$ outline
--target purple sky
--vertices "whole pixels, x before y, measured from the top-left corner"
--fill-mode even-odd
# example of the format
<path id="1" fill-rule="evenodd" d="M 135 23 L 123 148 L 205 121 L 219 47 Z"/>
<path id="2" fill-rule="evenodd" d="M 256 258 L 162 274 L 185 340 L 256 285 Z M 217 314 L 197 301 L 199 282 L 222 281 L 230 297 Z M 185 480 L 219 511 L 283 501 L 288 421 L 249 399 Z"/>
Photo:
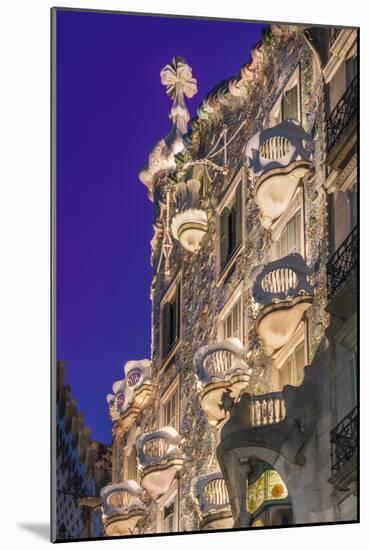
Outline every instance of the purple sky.
<path id="1" fill-rule="evenodd" d="M 114 381 L 122 377 L 122 368 L 126 360 L 150 357 L 150 240 L 152 236 L 152 204 L 147 197 L 146 189 L 137 176 L 153 145 L 169 132 L 168 116 L 171 104 L 160 81 L 159 72 L 176 54 L 185 57 L 198 81 L 198 94 L 187 102 L 192 116 L 204 95 L 217 83 L 237 73 L 241 65 L 248 60 L 251 46 L 259 40 L 262 24 L 229 22 L 67 11 L 59 10 L 57 14 L 57 357 L 67 362 L 66 378 L 92 432 L 92 437 L 109 444 L 111 440 L 111 426 L 105 396 Z"/>

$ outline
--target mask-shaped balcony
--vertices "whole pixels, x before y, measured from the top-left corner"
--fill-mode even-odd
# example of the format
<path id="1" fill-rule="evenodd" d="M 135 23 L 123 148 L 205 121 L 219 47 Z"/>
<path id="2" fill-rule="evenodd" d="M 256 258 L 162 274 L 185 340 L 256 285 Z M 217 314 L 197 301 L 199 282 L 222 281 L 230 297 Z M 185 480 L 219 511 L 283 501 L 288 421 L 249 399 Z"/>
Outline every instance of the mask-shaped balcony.
<path id="1" fill-rule="evenodd" d="M 217 472 L 201 476 L 195 480 L 194 489 L 195 504 L 201 517 L 200 530 L 227 529 L 233 527 L 233 520 L 229 500 L 228 491 L 224 480 L 221 473 Z"/>
<path id="2" fill-rule="evenodd" d="M 201 405 L 209 421 L 213 425 L 217 425 L 225 419 L 225 411 L 221 407 L 221 399 L 225 390 L 229 390 L 234 398 L 237 399 L 241 391 L 247 388 L 251 372 L 251 370 L 245 362 L 245 357 L 247 352 L 238 338 L 230 338 L 225 341 L 203 346 L 198 349 L 194 357 L 194 364 L 197 377 Z"/>
<path id="3" fill-rule="evenodd" d="M 140 434 L 135 443 L 137 449 L 138 461 L 138 465 L 141 472 L 141 482 L 143 486 L 155 500 L 167 492 L 171 486 L 178 472 L 182 469 L 184 462 L 182 453 L 180 449 L 182 438 L 172 426 L 167 426 L 153 432 Z"/>
<path id="4" fill-rule="evenodd" d="M 201 182 L 195 179 L 191 179 L 186 182 L 182 181 L 178 183 L 176 194 L 177 202 L 177 213 L 173 218 L 171 224 L 172 235 L 177 239 L 186 250 L 194 252 L 199 248 L 201 240 L 207 231 L 208 225 L 204 200 L 200 196 Z"/>
<path id="5" fill-rule="evenodd" d="M 113 394 L 108 394 L 106 398 L 109 405 L 109 410 L 110 416 L 113 422 L 113 430 L 117 436 L 117 433 L 127 432 L 140 412 L 146 405 L 152 394 L 151 365 L 151 361 L 147 359 L 136 361 L 129 361 L 125 364 L 124 369 L 125 376 L 124 379 L 117 381 L 112 385 Z"/>
<path id="6" fill-rule="evenodd" d="M 305 146 L 305 142 L 311 140 L 311 135 L 305 131 L 297 121 L 287 120 L 271 128 L 260 131 L 250 139 L 246 147 L 246 155 L 253 187 L 254 198 L 260 209 L 260 219 L 263 226 L 267 229 L 287 210 L 294 196 L 300 181 L 310 168 L 310 155 Z"/>
<path id="7" fill-rule="evenodd" d="M 312 304 L 314 293 L 314 289 L 308 280 L 313 271 L 305 262 L 299 254 L 293 253 L 266 265 L 257 267 L 251 277 L 253 284 L 253 298 L 256 305 L 257 316 L 256 321 L 256 326 L 259 336 L 263 342 L 267 352 L 271 354 L 282 348 L 288 343 L 298 327 L 304 313 Z"/>
<path id="8" fill-rule="evenodd" d="M 100 493 L 102 499 L 103 513 L 103 519 L 106 536 L 117 536 L 133 534 L 139 521 L 146 515 L 147 511 L 145 506 L 141 499 L 144 494 L 143 489 L 133 480 L 128 480 L 121 483 L 104 487 Z"/>

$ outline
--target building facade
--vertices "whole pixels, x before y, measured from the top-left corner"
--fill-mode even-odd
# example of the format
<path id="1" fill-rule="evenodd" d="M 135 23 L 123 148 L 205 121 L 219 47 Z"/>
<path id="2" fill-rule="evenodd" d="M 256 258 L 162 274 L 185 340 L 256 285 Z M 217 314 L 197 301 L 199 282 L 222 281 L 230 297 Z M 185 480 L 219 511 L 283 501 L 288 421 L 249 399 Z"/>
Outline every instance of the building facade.
<path id="1" fill-rule="evenodd" d="M 192 122 L 185 102 L 197 93 L 196 81 L 184 59 L 177 57 L 160 72 L 161 80 L 173 102 L 170 133 L 156 144 L 139 176 L 154 204 L 152 251 L 152 337 L 150 358 L 126 363 L 122 377 L 107 397 L 113 427 L 112 480 L 101 492 L 105 534 L 122 535 L 348 521 L 357 521 L 357 101 L 358 97 L 357 54 L 357 30 L 273 24 L 266 28 L 238 76 L 223 82 L 203 99 Z"/>
<path id="2" fill-rule="evenodd" d="M 100 490 L 109 480 L 111 476 L 111 464 L 110 447 L 91 440 L 89 428 L 84 424 L 82 413 L 78 411 L 76 401 L 72 398 L 70 386 L 64 384 L 65 365 L 61 360 L 57 362 L 57 413 L 56 448 L 56 540 L 71 540 L 104 536 L 101 512 Z"/>

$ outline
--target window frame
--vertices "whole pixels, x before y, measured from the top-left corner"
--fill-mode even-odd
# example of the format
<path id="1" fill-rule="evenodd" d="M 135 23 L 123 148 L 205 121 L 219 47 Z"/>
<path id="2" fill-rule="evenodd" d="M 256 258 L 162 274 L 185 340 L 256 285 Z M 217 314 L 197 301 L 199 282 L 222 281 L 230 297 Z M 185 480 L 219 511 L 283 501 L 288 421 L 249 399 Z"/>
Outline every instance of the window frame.
<path id="1" fill-rule="evenodd" d="M 303 369 L 308 363 L 308 349 L 307 326 L 307 321 L 302 319 L 289 343 L 280 350 L 274 357 L 273 382 L 276 391 L 282 391 L 283 389 L 280 384 L 280 372 L 283 367 L 291 356 L 294 355 L 298 347 L 302 344 L 304 344 L 304 361 Z M 296 362 L 293 366 L 292 379 L 289 384 L 297 387 L 303 383 L 303 376 L 301 380 L 297 380 L 297 375 Z"/>
<path id="2" fill-rule="evenodd" d="M 305 227 L 305 216 L 304 193 L 302 186 L 299 186 L 297 189 L 288 209 L 273 225 L 271 231 L 272 244 L 268 256 L 268 261 L 273 261 L 281 258 L 280 251 L 280 241 L 283 231 L 291 220 L 295 217 L 300 209 L 300 237 L 301 241 L 300 246 L 300 254 L 306 261 L 306 250 Z"/>
<path id="3" fill-rule="evenodd" d="M 240 336 L 239 338 L 242 343 L 244 343 L 245 330 L 244 323 L 244 314 L 243 309 L 244 305 L 243 296 L 243 285 L 242 280 L 224 305 L 218 315 L 217 324 L 217 333 L 218 341 L 222 341 L 226 339 L 225 332 L 225 323 L 227 319 L 235 307 L 239 302 L 240 306 L 240 318 L 239 322 L 240 326 Z"/>
<path id="4" fill-rule="evenodd" d="M 124 434 L 122 434 L 123 438 L 122 440 L 123 446 L 123 450 L 121 447 L 117 447 L 116 452 L 116 459 L 119 463 L 119 454 L 123 451 L 123 462 L 121 470 L 124 480 L 130 479 L 134 479 L 138 484 L 140 480 L 140 473 L 138 468 L 137 455 L 137 450 L 135 445 L 135 441 L 142 431 L 142 429 L 134 422 L 130 429 Z M 129 473 L 130 465 L 134 455 L 136 459 L 136 464 L 135 468 L 136 472 L 136 478 L 129 477 Z"/>
<path id="5" fill-rule="evenodd" d="M 268 122 L 268 127 L 271 128 L 282 122 L 283 122 L 282 104 L 285 93 L 291 90 L 295 86 L 297 86 L 297 107 L 298 115 L 297 119 L 302 125 L 302 109 L 301 86 L 301 76 L 300 63 L 298 63 L 288 80 L 281 91 L 278 97 L 269 113 Z"/>
<path id="6" fill-rule="evenodd" d="M 159 345 L 161 370 L 163 369 L 171 360 L 178 349 L 182 339 L 182 313 L 183 295 L 182 272 L 179 272 L 169 286 L 160 303 L 160 341 Z M 177 337 L 171 348 L 164 355 L 164 334 L 163 311 L 166 304 L 171 301 L 176 294 L 178 289 L 179 295 L 178 320 Z"/>
<path id="7" fill-rule="evenodd" d="M 173 398 L 174 394 L 177 394 L 176 413 L 177 423 L 177 427 L 173 426 L 179 434 L 180 422 L 180 373 L 178 373 L 170 383 L 169 385 L 160 397 L 159 416 L 159 424 L 160 428 L 168 425 L 165 420 L 166 411 L 166 407 L 169 401 Z"/>
<path id="8" fill-rule="evenodd" d="M 222 282 L 226 275 L 233 266 L 244 246 L 245 233 L 244 214 L 245 187 L 246 177 L 244 167 L 241 168 L 234 177 L 232 181 L 228 186 L 216 210 L 216 228 L 217 240 L 216 263 L 216 269 L 218 284 Z M 239 242 L 228 257 L 224 265 L 222 265 L 221 250 L 221 216 L 225 208 L 226 208 L 231 204 L 234 199 L 240 185 L 240 200 L 241 204 L 240 213 L 240 238 Z"/>
<path id="9" fill-rule="evenodd" d="M 175 479 L 167 493 L 160 498 L 157 502 L 157 511 L 156 515 L 157 531 L 158 533 L 162 533 L 169 532 L 164 530 L 164 507 L 168 508 L 170 505 L 174 504 L 174 511 L 173 520 L 174 518 L 173 531 L 170 532 L 176 533 L 180 531 L 179 526 L 180 526 L 179 515 L 179 486 L 178 479 Z"/>

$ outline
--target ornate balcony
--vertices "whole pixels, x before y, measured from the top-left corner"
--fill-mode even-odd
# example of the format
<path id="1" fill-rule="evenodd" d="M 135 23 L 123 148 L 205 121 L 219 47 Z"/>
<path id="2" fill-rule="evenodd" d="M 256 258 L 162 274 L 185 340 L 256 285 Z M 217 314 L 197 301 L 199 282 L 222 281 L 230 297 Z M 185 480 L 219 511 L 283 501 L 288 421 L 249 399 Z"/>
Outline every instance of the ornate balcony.
<path id="1" fill-rule="evenodd" d="M 224 529 L 233 528 L 233 520 L 231 512 L 227 487 L 221 473 L 217 472 L 201 476 L 195 480 L 194 489 L 195 504 L 201 517 L 200 530 Z"/>
<path id="2" fill-rule="evenodd" d="M 331 321 L 328 330 L 329 335 L 333 338 L 346 322 L 350 320 L 357 310 L 357 266 L 358 256 L 357 233 L 357 226 L 353 230 L 336 251 L 327 264 L 328 303 L 326 309 L 331 315 Z"/>
<path id="3" fill-rule="evenodd" d="M 206 212 L 204 209 L 204 200 L 200 198 L 200 194 L 201 182 L 195 179 L 191 179 L 186 182 L 182 181 L 178 183 L 176 195 L 177 199 L 177 209 L 178 213 L 172 218 L 171 228 L 173 235 L 181 244 L 185 249 L 194 252 L 199 248 L 201 240 L 207 231 L 208 225 Z"/>
<path id="4" fill-rule="evenodd" d="M 351 274 L 357 267 L 357 257 L 358 253 L 357 240 L 357 228 L 356 226 L 331 258 L 327 264 L 328 299 L 330 300 L 338 293 L 340 289 Z"/>
<path id="5" fill-rule="evenodd" d="M 124 379 L 117 381 L 112 385 L 113 394 L 108 394 L 106 398 L 109 405 L 109 410 L 110 416 L 113 422 L 113 430 L 116 436 L 119 433 L 128 431 L 139 413 L 149 400 L 152 394 L 151 365 L 151 361 L 147 359 L 136 361 L 129 361 L 125 364 L 124 369 L 125 376 Z"/>
<path id="6" fill-rule="evenodd" d="M 331 461 L 332 481 L 339 480 L 342 487 L 343 484 L 347 487 L 351 481 L 357 477 L 356 467 L 357 445 L 357 406 L 331 431 L 330 437 L 331 449 Z"/>
<path id="7" fill-rule="evenodd" d="M 326 131 L 327 133 L 327 148 L 328 154 L 341 138 L 343 133 L 351 121 L 357 118 L 358 96 L 358 90 L 357 77 L 355 77 L 331 113 L 327 121 Z"/>
<path id="8" fill-rule="evenodd" d="M 268 229 L 288 208 L 295 194 L 300 181 L 310 168 L 310 155 L 304 143 L 311 140 L 311 135 L 305 131 L 297 121 L 287 120 L 271 128 L 256 133 L 249 141 L 246 147 L 246 156 L 252 181 L 254 198 L 260 209 L 260 219 L 263 226 Z"/>
<path id="9" fill-rule="evenodd" d="M 238 338 L 231 338 L 224 341 L 200 347 L 195 354 L 194 359 L 195 371 L 197 375 L 201 405 L 210 423 L 217 426 L 225 417 L 225 412 L 221 407 L 221 399 L 225 390 L 229 390 L 234 398 L 237 399 L 241 391 L 245 390 L 248 386 L 251 370 L 245 362 L 246 350 Z"/>
<path id="10" fill-rule="evenodd" d="M 180 449 L 182 438 L 172 426 L 167 426 L 153 432 L 140 434 L 135 443 L 138 455 L 138 465 L 141 472 L 141 479 L 142 485 L 149 493 L 156 500 L 168 491 L 178 472 L 182 469 L 184 462 L 182 453 Z"/>
<path id="11" fill-rule="evenodd" d="M 284 419 L 286 414 L 285 403 L 282 392 L 272 392 L 262 395 L 250 395 L 249 412 L 250 424 L 255 427 L 259 426 L 275 424 L 280 422 Z"/>
<path id="12" fill-rule="evenodd" d="M 117 536 L 133 534 L 139 521 L 145 516 L 147 512 L 146 507 L 141 499 L 144 494 L 143 490 L 134 480 L 128 480 L 121 483 L 104 487 L 100 493 L 102 499 L 103 513 L 103 518 L 105 533 L 109 536 Z"/>
<path id="13" fill-rule="evenodd" d="M 272 354 L 286 345 L 293 335 L 299 324 L 304 313 L 311 305 L 313 300 L 314 290 L 308 279 L 313 271 L 298 253 L 288 255 L 265 266 L 258 266 L 251 277 L 253 284 L 253 297 L 256 308 L 256 327 L 259 335 L 268 353 Z"/>

